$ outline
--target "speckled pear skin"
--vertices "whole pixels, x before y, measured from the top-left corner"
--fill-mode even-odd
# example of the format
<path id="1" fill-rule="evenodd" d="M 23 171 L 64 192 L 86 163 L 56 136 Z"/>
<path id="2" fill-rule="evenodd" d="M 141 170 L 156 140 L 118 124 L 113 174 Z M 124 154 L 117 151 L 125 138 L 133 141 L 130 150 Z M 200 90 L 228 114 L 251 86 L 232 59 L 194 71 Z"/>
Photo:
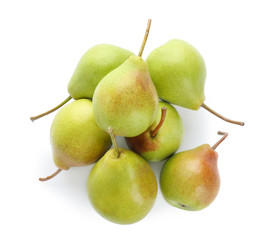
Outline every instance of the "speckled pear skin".
<path id="1" fill-rule="evenodd" d="M 126 142 L 129 148 L 137 153 L 150 162 L 158 162 L 163 160 L 167 158 L 176 152 L 180 146 L 183 138 L 184 130 L 184 126 L 180 116 L 176 109 L 168 103 L 160 101 L 158 114 L 156 119 L 151 127 L 143 133 L 135 137 L 131 138 L 126 138 Z M 159 122 L 161 118 L 161 107 L 166 107 L 167 109 L 165 121 L 159 130 L 156 136 L 154 137 L 151 136 L 151 132 L 155 129 Z"/>
<path id="2" fill-rule="evenodd" d="M 156 117 L 158 110 L 158 94 L 149 74 L 146 62 L 140 56 L 130 56 L 124 63 L 104 77 L 100 82 L 96 88 L 93 99 L 95 119 L 100 128 L 107 132 L 109 127 L 112 127 L 115 135 L 118 136 L 132 137 L 140 134 L 149 128 L 153 123 Z"/>
<path id="3" fill-rule="evenodd" d="M 89 49 L 81 58 L 74 72 L 68 85 L 68 91 L 71 97 L 75 99 L 86 98 L 92 98 L 97 85 L 103 77 L 123 63 L 129 57 L 134 54 L 125 49 L 109 44 L 99 44 Z"/>
<path id="4" fill-rule="evenodd" d="M 95 162 L 101 158 L 111 146 L 111 141 L 110 136 L 99 128 L 96 123 L 94 118 L 92 101 L 88 99 L 80 99 L 68 104 L 58 111 L 52 123 L 50 131 L 50 137 L 54 162 L 58 168 L 66 170 L 75 166 L 83 166 L 91 164 Z"/>
<path id="5" fill-rule="evenodd" d="M 160 185 L 162 194 L 167 202 L 173 206 L 186 210 L 194 211 L 204 209 L 212 203 L 218 194 L 220 185 L 220 178 L 217 166 L 218 155 L 207 143 L 196 148 L 182 152 L 176 154 L 165 163 L 162 169 L 160 177 Z"/>
<path id="6" fill-rule="evenodd" d="M 152 80 L 156 87 L 160 98 L 170 103 L 194 110 L 199 109 L 205 99 L 204 91 L 204 87 L 206 75 L 206 66 L 203 58 L 197 50 L 191 45 L 183 40 L 173 39 L 152 51 L 146 60 Z"/>
<path id="7" fill-rule="evenodd" d="M 157 182 L 154 174 L 149 164 L 141 157 L 135 153 L 127 149 L 119 148 L 120 154 L 118 159 L 114 149 L 109 150 L 95 165 L 92 169 L 88 178 L 87 185 L 87 190 L 89 199 L 95 210 L 103 217 L 108 220 L 118 224 L 132 224 L 144 218 L 154 205 L 157 194 Z"/>

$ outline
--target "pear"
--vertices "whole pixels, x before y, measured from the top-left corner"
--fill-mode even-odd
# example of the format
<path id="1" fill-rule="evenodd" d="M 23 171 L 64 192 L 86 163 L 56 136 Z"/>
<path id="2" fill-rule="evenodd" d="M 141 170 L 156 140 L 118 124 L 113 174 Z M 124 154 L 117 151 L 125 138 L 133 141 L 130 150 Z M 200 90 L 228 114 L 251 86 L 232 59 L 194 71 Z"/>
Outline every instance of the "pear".
<path id="1" fill-rule="evenodd" d="M 94 117 L 92 100 L 86 99 L 79 99 L 67 105 L 58 111 L 52 123 L 50 131 L 50 138 L 53 154 L 53 160 L 58 169 L 53 175 L 45 178 L 40 178 L 41 181 L 49 180 L 62 170 L 67 170 L 72 167 L 89 165 L 95 162 L 101 158 L 111 146 L 111 141 L 110 136 L 99 128 L 96 123 Z"/>
<path id="2" fill-rule="evenodd" d="M 210 205 L 214 200 L 218 193 L 220 185 L 220 178 L 217 163 L 218 155 L 215 149 L 229 134 L 222 132 L 217 133 L 224 136 L 211 148 L 208 144 L 204 144 L 196 148 L 178 153 L 171 157 L 163 166 L 160 176 L 160 185 L 162 193 L 166 201 L 173 206 L 186 210 L 194 211 L 203 209 Z"/>
<path id="3" fill-rule="evenodd" d="M 109 44 L 100 44 L 91 48 L 83 55 L 78 64 L 74 72 L 68 85 L 68 91 L 71 97 L 75 99 L 86 98 L 93 98 L 94 91 L 100 80 L 110 72 L 122 64 L 125 60 L 129 58 L 133 53 L 125 49 Z"/>
<path id="4" fill-rule="evenodd" d="M 127 149 L 118 148 L 112 128 L 109 128 L 114 147 L 107 152 L 93 167 L 89 175 L 87 183 L 87 190 L 89 199 L 93 207 L 101 216 L 110 221 L 119 224 L 132 224 L 142 219 L 146 216 L 153 206 L 157 195 L 157 182 L 154 173 L 149 165 L 142 157 Z"/>
<path id="5" fill-rule="evenodd" d="M 202 56 L 195 47 L 185 41 L 177 39 L 173 39 L 152 51 L 146 60 L 153 83 L 154 82 L 160 98 L 170 103 L 194 110 L 198 110 L 201 106 L 218 117 L 228 122 L 243 126 L 244 123 L 226 118 L 213 110 L 204 103 L 205 99 L 204 88 L 206 76 L 206 68 L 204 60 Z"/>
<path id="6" fill-rule="evenodd" d="M 151 79 L 146 62 L 141 57 L 148 34 L 150 23 L 150 19 L 149 22 L 141 50 L 138 56 L 131 56 L 122 64 L 103 78 L 97 86 L 95 90 L 93 99 L 95 119 L 100 128 L 107 132 L 109 127 L 112 126 L 115 135 L 120 136 L 131 137 L 139 135 L 152 125 L 156 117 L 158 110 L 158 95 L 155 87 Z"/>
<path id="7" fill-rule="evenodd" d="M 99 82 L 103 77 L 123 63 L 129 57 L 134 54 L 125 49 L 109 44 L 98 44 L 88 50 L 81 58 L 69 82 L 68 87 L 69 97 L 67 98 L 60 104 L 54 108 L 44 113 L 37 116 L 31 117 L 32 122 L 33 121 L 50 113 L 58 109 L 67 103 L 70 99 L 93 98 L 94 91 L 96 87 Z"/>
<path id="8" fill-rule="evenodd" d="M 168 103 L 161 101 L 159 103 L 159 111 L 156 119 L 152 126 L 143 133 L 135 137 L 130 138 L 126 138 L 126 142 L 129 148 L 137 153 L 150 162 L 158 162 L 163 160 L 167 158 L 176 152 L 180 146 L 181 142 L 183 138 L 184 130 L 184 126 L 180 116 L 176 109 Z"/>

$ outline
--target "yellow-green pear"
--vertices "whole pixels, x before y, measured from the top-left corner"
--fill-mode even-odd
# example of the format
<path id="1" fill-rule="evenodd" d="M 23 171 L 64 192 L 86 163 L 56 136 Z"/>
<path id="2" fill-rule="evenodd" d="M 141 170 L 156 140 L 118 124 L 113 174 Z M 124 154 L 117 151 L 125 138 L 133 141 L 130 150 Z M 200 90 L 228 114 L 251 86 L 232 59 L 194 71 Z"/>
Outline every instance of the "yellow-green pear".
<path id="1" fill-rule="evenodd" d="M 34 117 L 31 117 L 31 120 L 35 120 L 48 114 L 56 110 L 65 104 L 71 99 L 92 98 L 97 85 L 103 77 L 113 70 L 119 66 L 127 59 L 134 54 L 129 51 L 123 48 L 114 45 L 108 44 L 98 44 L 89 49 L 81 58 L 78 63 L 74 72 L 68 84 L 69 97 L 60 104 L 54 108 L 46 112 Z"/>
<path id="2" fill-rule="evenodd" d="M 68 85 L 68 91 L 71 97 L 75 99 L 86 98 L 92 98 L 96 87 L 102 78 L 119 66 L 127 59 L 134 54 L 129 51 L 125 49 L 109 44 L 99 44 L 89 49 L 81 58 L 74 72 Z"/>
<path id="3" fill-rule="evenodd" d="M 171 103 L 190 109 L 196 110 L 201 106 L 205 99 L 204 91 L 204 87 L 206 75 L 206 66 L 203 58 L 197 50 L 192 45 L 182 40 L 174 39 L 152 51 L 146 60 L 148 64 L 150 75 L 157 89 L 160 98 Z"/>
<path id="4" fill-rule="evenodd" d="M 160 98 L 170 103 L 194 110 L 198 110 L 201 106 L 218 117 L 228 122 L 244 126 L 243 122 L 236 121 L 226 118 L 213 110 L 204 103 L 205 99 L 204 88 L 206 77 L 206 68 L 204 60 L 202 56 L 196 48 L 187 42 L 179 39 L 174 39 L 169 41 L 165 44 L 157 48 L 150 53 L 146 60 L 153 83 L 154 82 Z"/>
<path id="5" fill-rule="evenodd" d="M 72 167 L 89 165 L 99 160 L 111 146 L 111 141 L 110 136 L 99 128 L 96 123 L 94 117 L 92 100 L 87 99 L 79 99 L 67 105 L 58 111 L 52 123 L 50 131 L 50 138 L 52 149 L 54 162 L 58 169 L 57 174 L 62 170 L 67 170 Z M 56 175 L 55 174 L 46 178 L 40 178 L 41 182 L 49 179 Z"/>
<path id="6" fill-rule="evenodd" d="M 110 126 L 113 128 L 115 135 L 129 137 L 137 136 L 149 128 L 153 123 L 156 117 L 158 110 L 158 95 L 155 87 L 151 79 L 146 62 L 141 58 L 142 50 L 138 56 L 131 56 L 122 64 L 103 78 L 97 86 L 94 93 L 93 99 L 95 119 L 100 128 L 107 132 L 107 131 Z M 141 48 L 144 49 L 145 41 Z"/>
<path id="7" fill-rule="evenodd" d="M 119 224 L 132 224 L 144 218 L 149 212 L 154 205 L 157 194 L 157 182 L 153 171 L 148 163 L 139 155 L 127 149 L 118 148 L 111 128 L 109 128 L 114 147 L 107 152 L 95 165 L 90 172 L 87 183 L 87 190 L 89 199 L 93 207 L 101 216 L 110 221 Z"/>
<path id="8" fill-rule="evenodd" d="M 212 147 L 207 144 L 204 144 L 196 148 L 178 153 L 167 160 L 162 169 L 160 176 L 160 185 L 163 197 L 170 204 L 181 209 L 193 211 L 204 209 L 212 203 L 218 194 L 220 185 L 220 178 L 218 168 L 217 166 L 218 154 L 215 150 L 218 145 L 226 138 L 228 134 L 223 132 L 218 133 L 224 136 Z"/>
<path id="9" fill-rule="evenodd" d="M 157 117 L 151 127 L 141 134 L 135 137 L 130 138 L 126 138 L 126 142 L 130 149 L 134 151 L 143 157 L 150 162 L 156 162 L 161 161 L 169 157 L 177 151 L 182 141 L 183 137 L 184 130 L 184 126 L 180 116 L 176 109 L 170 104 L 162 101 L 159 101 L 159 109 Z"/>

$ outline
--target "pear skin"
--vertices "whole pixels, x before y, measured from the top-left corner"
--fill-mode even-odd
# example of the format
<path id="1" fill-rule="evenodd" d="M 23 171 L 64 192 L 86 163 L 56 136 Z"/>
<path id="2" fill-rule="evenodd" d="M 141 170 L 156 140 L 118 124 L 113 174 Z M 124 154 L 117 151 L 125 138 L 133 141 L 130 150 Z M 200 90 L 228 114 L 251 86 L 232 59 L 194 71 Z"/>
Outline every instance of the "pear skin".
<path id="1" fill-rule="evenodd" d="M 154 174 L 150 166 L 142 157 L 127 149 L 119 148 L 119 158 L 117 155 L 117 150 L 113 149 L 109 150 L 95 165 L 92 169 L 88 178 L 87 189 L 89 199 L 95 210 L 103 217 L 108 220 L 118 224 L 132 224 L 142 219 L 146 216 L 153 206 L 157 195 L 157 182 Z"/>
<path id="2" fill-rule="evenodd" d="M 162 194 L 166 201 L 173 206 L 183 209 L 192 211 L 204 209 L 212 203 L 218 194 L 220 185 L 220 178 L 217 164 L 218 154 L 207 143 L 194 149 L 178 153 L 171 157 L 163 166 L 160 177 L 160 183 Z"/>
<path id="3" fill-rule="evenodd" d="M 132 56 L 125 61 L 125 62 L 102 79 L 96 88 L 93 99 L 95 119 L 100 128 L 107 132 L 110 125 L 113 128 L 115 135 L 129 137 L 137 136 L 149 128 L 153 123 L 156 117 L 158 110 L 158 94 L 149 74 L 146 62 L 140 56 Z"/>
<path id="4" fill-rule="evenodd" d="M 95 162 L 102 157 L 111 146 L 111 141 L 110 136 L 99 128 L 96 123 L 94 117 L 92 100 L 87 99 L 81 99 L 73 102 L 60 109 L 53 120 L 50 131 L 50 137 L 53 154 L 53 158 L 57 168 L 66 170 L 75 166 L 83 166 L 91 164 Z"/>
<path id="5" fill-rule="evenodd" d="M 158 162 L 163 160 L 167 158 L 176 152 L 180 146 L 183 138 L 184 130 L 184 126 L 180 116 L 177 111 L 173 106 L 168 103 L 160 101 L 159 104 L 159 109 L 157 117 L 151 127 L 141 134 L 135 137 L 130 138 L 126 138 L 126 142 L 129 148 L 140 155 L 148 161 L 151 162 Z M 155 136 L 152 135 L 153 132 L 159 124 L 162 116 L 162 108 L 166 108 L 166 115 L 164 121 L 162 125 L 157 132 Z"/>
<path id="6" fill-rule="evenodd" d="M 199 109 L 205 100 L 204 89 L 206 74 L 206 66 L 203 58 L 197 50 L 190 44 L 182 40 L 174 39 L 152 51 L 146 60 L 153 83 L 154 82 L 160 98 L 170 103 L 194 110 Z"/>
<path id="7" fill-rule="evenodd" d="M 119 66 L 127 59 L 134 54 L 129 51 L 125 49 L 109 44 L 99 44 L 89 49 L 81 58 L 74 72 L 68 85 L 68 91 L 71 97 L 75 99 L 86 98 L 92 98 L 96 87 L 100 80 L 110 72 Z"/>

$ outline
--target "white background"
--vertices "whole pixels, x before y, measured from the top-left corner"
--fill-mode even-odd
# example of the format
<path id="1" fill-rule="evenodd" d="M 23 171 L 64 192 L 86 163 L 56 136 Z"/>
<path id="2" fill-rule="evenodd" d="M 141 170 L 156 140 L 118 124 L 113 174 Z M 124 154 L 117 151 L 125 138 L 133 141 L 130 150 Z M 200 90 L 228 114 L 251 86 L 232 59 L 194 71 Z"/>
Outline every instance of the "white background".
<path id="1" fill-rule="evenodd" d="M 0 218 L 1 222 L 0 239 L 150 239 L 154 238 L 207 239 L 274 239 L 275 191 L 274 121 L 275 41 L 275 9 L 272 5 L 273 1 L 193 1 L 103 1 L 26 1 L 0 1 L 0 46 L 1 116 L 0 120 L 1 152 L 0 183 Z M 28 119 L 32 115 L 38 114 L 56 105 L 67 97 L 67 84 L 81 55 L 92 46 L 99 43 L 109 43 L 126 48 L 137 54 L 143 38 L 148 18 L 152 18 L 152 26 L 144 53 L 144 59 L 155 48 L 174 38 L 184 39 L 194 45 L 204 57 L 207 67 L 207 78 L 205 88 L 206 99 L 205 103 L 227 117 L 247 122 L 244 127 L 229 124 L 215 117 L 203 109 L 196 112 L 177 107 L 185 124 L 185 138 L 179 151 L 195 147 L 204 143 L 214 144 L 220 137 L 216 134 L 218 130 L 229 131 L 229 136 L 217 150 L 219 154 L 218 164 L 221 176 L 221 187 L 218 197 L 207 209 L 197 212 L 188 212 L 173 207 L 167 204 L 159 191 L 155 205 L 150 213 L 141 221 L 132 225 L 118 225 L 107 221 L 97 214 L 89 203 L 86 192 L 86 180 L 92 166 L 76 168 L 60 173 L 56 178 L 44 183 L 38 181 L 38 177 L 50 175 L 56 168 L 53 163 L 49 138 L 49 129 L 55 113 L 33 123 Z M 163 163 L 151 164 L 158 179 Z M 121 137 L 118 145 L 126 146 Z"/>

